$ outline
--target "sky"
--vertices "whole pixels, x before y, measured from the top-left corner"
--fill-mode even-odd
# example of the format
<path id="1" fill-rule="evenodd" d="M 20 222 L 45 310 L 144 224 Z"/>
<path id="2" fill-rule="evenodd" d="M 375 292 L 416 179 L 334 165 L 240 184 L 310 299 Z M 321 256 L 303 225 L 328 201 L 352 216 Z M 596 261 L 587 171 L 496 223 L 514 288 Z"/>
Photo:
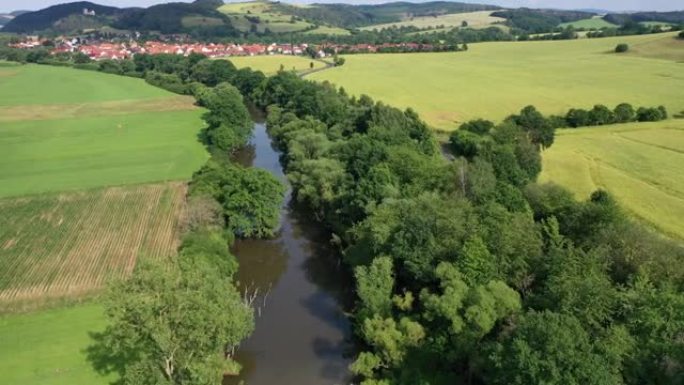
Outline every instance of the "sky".
<path id="1" fill-rule="evenodd" d="M 635 11 L 652 10 L 661 11 L 684 10 L 684 0 L 458 0 L 465 2 L 470 2 L 494 4 L 509 7 L 533 7 L 575 9 L 585 8 L 606 9 L 612 11 Z M 70 0 L 0 0 L 0 12 L 7 12 L 15 10 L 36 10 L 60 3 L 70 2 Z M 123 7 L 140 6 L 147 6 L 167 1 L 159 0 L 89 0 L 95 3 Z M 317 2 L 340 2 L 360 4 L 366 4 L 387 2 L 392 0 L 296 0 L 292 2 L 306 3 Z M 178 1 L 189 2 L 192 0 L 174 0 Z M 420 2 L 425 0 L 408 0 Z"/>

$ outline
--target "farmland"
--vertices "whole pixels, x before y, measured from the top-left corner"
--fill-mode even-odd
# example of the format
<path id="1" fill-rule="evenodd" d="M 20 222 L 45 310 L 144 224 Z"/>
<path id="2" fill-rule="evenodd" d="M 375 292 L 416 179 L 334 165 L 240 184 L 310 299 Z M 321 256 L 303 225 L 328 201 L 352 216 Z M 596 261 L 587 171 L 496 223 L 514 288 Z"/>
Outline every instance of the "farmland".
<path id="1" fill-rule="evenodd" d="M 96 372 L 87 358 L 86 348 L 93 342 L 89 334 L 104 329 L 106 322 L 100 304 L 86 304 L 77 306 L 48 310 L 37 313 L 5 315 L 0 318 L 0 383 L 7 385 L 41 384 L 46 385 L 104 385 L 110 383 L 114 378 L 101 375 Z"/>
<path id="2" fill-rule="evenodd" d="M 231 22 L 234 27 L 242 31 L 249 31 L 253 28 L 262 33 L 267 29 L 275 33 L 282 33 L 300 31 L 313 26 L 313 25 L 305 21 L 295 18 L 291 15 L 282 14 L 274 10 L 271 3 L 264 1 L 254 1 L 252 2 L 242 2 L 225 4 L 219 8 L 219 11 L 229 16 Z"/>
<path id="3" fill-rule="evenodd" d="M 574 27 L 576 29 L 590 29 L 613 28 L 617 28 L 617 25 L 611 23 L 605 20 L 599 16 L 595 16 L 595 17 L 572 22 L 564 23 L 560 24 L 558 27 L 562 28 L 566 28 L 570 26 Z"/>
<path id="4" fill-rule="evenodd" d="M 195 137 L 203 125 L 200 118 L 202 111 L 192 105 L 191 99 L 178 96 L 148 85 L 142 80 L 64 68 L 42 66 L 0 67 L 5 76 L 0 77 L 0 151 L 4 157 L 0 169 L 0 197 L 74 190 L 104 186 L 186 179 L 206 160 L 205 150 Z"/>
<path id="5" fill-rule="evenodd" d="M 590 193 L 598 188 L 603 188 L 613 193 L 627 210 L 654 227 L 670 235 L 684 238 L 684 178 L 684 120 L 670 120 L 656 123 L 638 123 L 605 127 L 559 130 L 556 142 L 543 156 L 544 163 L 541 181 L 552 181 L 567 187 L 581 199 L 588 197 Z"/>
<path id="6" fill-rule="evenodd" d="M 499 120 L 531 103 L 547 114 L 563 113 L 573 107 L 590 107 L 597 103 L 615 105 L 621 102 L 628 102 L 638 105 L 665 105 L 671 112 L 684 110 L 684 99 L 680 96 L 684 83 L 680 63 L 669 60 L 655 60 L 635 55 L 619 55 L 612 53 L 616 44 L 623 42 L 636 45 L 661 41 L 684 48 L 684 40 L 676 40 L 673 33 L 586 40 L 472 44 L 467 52 L 445 53 L 348 55 L 344 66 L 312 74 L 309 79 L 330 81 L 354 94 L 367 94 L 376 99 L 401 107 L 413 107 L 433 127 L 445 130 L 454 130 L 463 121 L 480 117 Z"/>
<path id="7" fill-rule="evenodd" d="M 473 12 L 449 14 L 434 16 L 413 17 L 403 21 L 399 22 L 383 24 L 379 24 L 361 28 L 363 30 L 368 30 L 390 28 L 396 27 L 413 26 L 418 28 L 439 27 L 450 28 L 461 27 L 463 22 L 467 22 L 469 28 L 481 28 L 490 26 L 495 23 L 505 22 L 504 18 L 491 16 L 492 11 L 478 11 Z"/>
<path id="8" fill-rule="evenodd" d="M 279 71 L 282 66 L 285 71 L 293 70 L 297 72 L 311 69 L 309 64 L 313 63 L 315 68 L 321 68 L 325 66 L 324 63 L 318 60 L 314 60 L 308 57 L 287 55 L 261 55 L 263 56 L 241 57 L 232 57 L 228 59 L 238 68 L 250 67 L 254 70 L 262 71 L 267 75 L 272 75 Z"/>
<path id="9" fill-rule="evenodd" d="M 0 210 L 3 214 L 0 220 L 0 310 L 53 299 L 87 295 L 102 287 L 109 279 L 125 277 L 131 272 L 139 255 L 157 258 L 175 253 L 178 228 L 184 205 L 185 187 L 182 183 L 163 184 L 126 187 L 111 187 L 98 190 L 5 199 L 0 200 Z"/>

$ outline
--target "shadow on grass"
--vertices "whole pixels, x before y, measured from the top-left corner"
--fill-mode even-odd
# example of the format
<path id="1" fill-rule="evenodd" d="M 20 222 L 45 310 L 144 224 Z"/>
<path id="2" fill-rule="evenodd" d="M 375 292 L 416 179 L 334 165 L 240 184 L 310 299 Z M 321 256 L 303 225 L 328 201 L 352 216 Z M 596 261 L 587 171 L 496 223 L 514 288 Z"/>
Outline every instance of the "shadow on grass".
<path id="1" fill-rule="evenodd" d="M 123 385 L 123 378 L 126 367 L 130 364 L 135 362 L 139 359 L 139 355 L 134 351 L 123 353 L 119 352 L 120 349 L 115 348 L 115 339 L 112 335 L 110 329 L 103 332 L 89 332 L 92 342 L 84 351 L 88 361 L 97 373 L 104 376 L 117 375 L 116 379 L 109 383 L 112 385 Z"/>

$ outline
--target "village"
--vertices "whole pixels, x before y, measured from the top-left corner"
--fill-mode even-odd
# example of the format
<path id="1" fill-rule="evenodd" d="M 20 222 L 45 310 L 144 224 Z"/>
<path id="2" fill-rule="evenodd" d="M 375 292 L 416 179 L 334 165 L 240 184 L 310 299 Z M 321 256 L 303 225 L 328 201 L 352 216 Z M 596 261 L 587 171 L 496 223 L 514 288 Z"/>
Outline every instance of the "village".
<path id="1" fill-rule="evenodd" d="M 428 52 L 438 50 L 458 50 L 458 47 L 437 47 L 428 44 L 410 43 L 359 44 L 350 45 L 329 43 L 320 45 L 272 43 L 268 44 L 256 43 L 252 44 L 222 43 L 180 42 L 145 41 L 141 43 L 133 39 L 127 42 L 109 41 L 105 40 L 89 41 L 78 38 L 60 38 L 53 40 L 42 39 L 34 36 L 25 38 L 20 42 L 13 43 L 9 46 L 16 48 L 29 49 L 39 47 L 48 47 L 51 54 L 80 52 L 95 61 L 106 60 L 120 60 L 130 58 L 138 54 L 172 54 L 188 56 L 193 53 L 201 54 L 211 58 L 238 56 L 279 55 L 305 55 L 319 58 L 323 58 L 338 54 L 397 52 Z"/>

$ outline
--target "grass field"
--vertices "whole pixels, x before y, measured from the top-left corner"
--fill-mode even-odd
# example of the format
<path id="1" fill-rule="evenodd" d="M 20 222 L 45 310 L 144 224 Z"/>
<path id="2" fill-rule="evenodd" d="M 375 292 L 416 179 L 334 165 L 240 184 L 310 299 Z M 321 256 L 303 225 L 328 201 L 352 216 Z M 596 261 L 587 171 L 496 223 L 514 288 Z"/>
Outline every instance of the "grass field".
<path id="1" fill-rule="evenodd" d="M 583 39 L 570 41 L 512 42 L 471 44 L 467 52 L 441 53 L 348 55 L 344 66 L 312 74 L 308 78 L 314 80 L 328 80 L 356 95 L 365 94 L 399 107 L 413 107 L 431 125 L 439 129 L 454 130 L 461 122 L 475 118 L 499 120 L 531 103 L 547 114 L 565 113 L 571 107 L 590 107 L 598 103 L 614 106 L 622 102 L 650 106 L 665 105 L 671 112 L 684 110 L 684 74 L 681 63 L 670 60 L 656 60 L 636 54 L 619 55 L 612 52 L 617 43 L 625 42 L 633 46 L 663 42 L 676 45 L 676 50 L 684 50 L 684 40 L 677 40 L 672 33 L 599 39 Z"/>
<path id="2" fill-rule="evenodd" d="M 474 28 L 481 28 L 490 26 L 495 23 L 504 21 L 507 19 L 491 16 L 492 11 L 480 11 L 473 12 L 432 16 L 415 17 L 399 22 L 373 25 L 361 28 L 363 30 L 368 30 L 407 26 L 414 26 L 418 28 L 439 27 L 444 27 L 448 29 L 462 26 L 463 21 L 467 22 L 469 27 Z"/>
<path id="3" fill-rule="evenodd" d="M 291 15 L 282 14 L 273 9 L 272 4 L 267 1 L 250 1 L 248 2 L 241 2 L 229 3 L 219 7 L 219 11 L 229 16 L 232 24 L 236 28 L 244 32 L 249 31 L 254 24 L 258 32 L 263 32 L 268 28 L 271 32 L 280 33 L 294 32 L 303 30 L 313 25 L 303 20 L 293 20 Z M 247 19 L 247 17 L 254 18 L 258 17 L 259 21 L 254 23 Z"/>
<path id="4" fill-rule="evenodd" d="M 309 70 L 312 62 L 315 68 L 323 68 L 325 64 L 317 60 L 313 60 L 309 57 L 288 55 L 260 55 L 262 56 L 240 57 L 232 57 L 228 58 L 236 67 L 241 68 L 247 67 L 264 72 L 267 75 L 272 75 L 279 71 L 282 65 L 286 71 L 293 70 L 297 72 Z"/>
<path id="5" fill-rule="evenodd" d="M 42 311 L 37 313 L 8 315 L 0 318 L 0 384 L 8 385 L 106 385 L 116 378 L 102 376 L 95 371 L 87 358 L 86 350 L 92 343 L 89 333 L 102 331 L 106 325 L 102 307 L 96 304 L 86 304 L 72 307 Z"/>
<path id="6" fill-rule="evenodd" d="M 175 95 L 148 85 L 142 80 L 58 67 L 36 66 L 0 67 L 0 73 L 14 72 L 0 78 L 0 152 L 4 155 L 0 166 L 0 197 L 4 197 L 116 185 L 187 179 L 207 159 L 206 151 L 196 138 L 203 125 L 201 118 L 202 110 L 194 107 L 191 99 Z"/>
<path id="7" fill-rule="evenodd" d="M 350 31 L 342 28 L 325 26 L 320 26 L 314 29 L 304 32 L 304 34 L 323 34 L 327 35 L 344 36 L 352 34 Z"/>
<path id="8" fill-rule="evenodd" d="M 558 27 L 562 28 L 566 28 L 572 26 L 577 29 L 591 29 L 612 28 L 616 28 L 616 25 L 605 20 L 599 16 L 595 16 L 595 17 L 572 22 L 562 23 Z"/>
<path id="9" fill-rule="evenodd" d="M 72 193 L 44 195 L 0 200 L 0 271 L 0 313 L 24 307 L 31 308 L 42 302 L 88 295 L 101 288 L 109 279 L 125 277 L 132 271 L 138 256 L 143 255 L 155 258 L 173 255 L 176 251 L 180 219 L 184 209 L 185 185 L 181 183 L 116 187 Z"/>
<path id="10" fill-rule="evenodd" d="M 639 218 L 665 233 L 684 239 L 684 145 L 684 120 L 670 120 L 656 123 L 641 123 L 577 129 L 558 130 L 555 144 L 543 154 L 543 172 L 540 180 L 557 182 L 575 192 L 578 198 L 585 198 L 597 188 L 603 188 L 614 194 L 625 208 Z"/>

